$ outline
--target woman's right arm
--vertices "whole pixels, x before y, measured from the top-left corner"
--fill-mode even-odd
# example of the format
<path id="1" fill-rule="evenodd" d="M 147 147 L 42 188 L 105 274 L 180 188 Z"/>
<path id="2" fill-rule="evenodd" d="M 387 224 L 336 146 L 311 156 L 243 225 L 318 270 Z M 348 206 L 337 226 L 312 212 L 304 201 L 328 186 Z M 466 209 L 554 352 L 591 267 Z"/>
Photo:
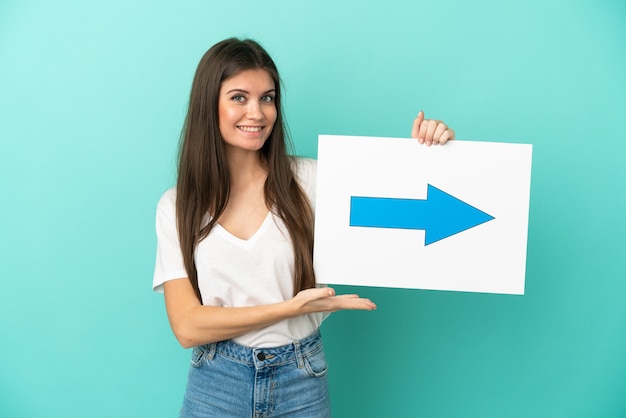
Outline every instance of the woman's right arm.
<path id="1" fill-rule="evenodd" d="M 225 307 L 205 306 L 201 304 L 196 295 L 188 278 L 182 278 L 164 282 L 164 289 L 166 308 L 169 321 L 174 334 L 181 345 L 186 348 L 237 337 L 254 330 L 259 329 L 283 320 L 305 314 L 317 312 L 332 312 L 340 310 L 376 310 L 376 305 L 368 299 L 362 298 L 353 294 L 336 296 L 334 290 L 328 287 L 308 289 L 300 292 L 293 298 L 283 302 L 250 307 Z"/>

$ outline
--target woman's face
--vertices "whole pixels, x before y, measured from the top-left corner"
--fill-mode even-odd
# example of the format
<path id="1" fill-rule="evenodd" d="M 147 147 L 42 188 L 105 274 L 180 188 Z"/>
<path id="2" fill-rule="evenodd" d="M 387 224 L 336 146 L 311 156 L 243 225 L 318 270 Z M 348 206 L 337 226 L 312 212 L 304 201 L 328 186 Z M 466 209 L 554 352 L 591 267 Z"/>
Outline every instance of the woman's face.
<path id="1" fill-rule="evenodd" d="M 275 84 L 268 72 L 264 70 L 245 70 L 225 80 L 222 84 L 220 89 L 218 106 L 219 122 L 220 131 L 228 149 L 238 149 L 250 151 L 259 151 L 272 131 L 277 115 L 277 110 L 275 104 Z"/>

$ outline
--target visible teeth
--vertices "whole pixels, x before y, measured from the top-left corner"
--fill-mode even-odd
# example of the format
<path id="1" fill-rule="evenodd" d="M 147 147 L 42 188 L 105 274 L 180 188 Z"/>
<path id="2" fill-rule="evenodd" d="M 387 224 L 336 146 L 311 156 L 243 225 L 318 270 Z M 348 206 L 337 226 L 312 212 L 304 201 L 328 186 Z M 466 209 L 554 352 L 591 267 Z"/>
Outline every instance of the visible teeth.
<path id="1" fill-rule="evenodd" d="M 243 126 L 239 126 L 239 130 L 240 129 L 247 132 L 260 132 L 262 128 L 261 127 Z"/>

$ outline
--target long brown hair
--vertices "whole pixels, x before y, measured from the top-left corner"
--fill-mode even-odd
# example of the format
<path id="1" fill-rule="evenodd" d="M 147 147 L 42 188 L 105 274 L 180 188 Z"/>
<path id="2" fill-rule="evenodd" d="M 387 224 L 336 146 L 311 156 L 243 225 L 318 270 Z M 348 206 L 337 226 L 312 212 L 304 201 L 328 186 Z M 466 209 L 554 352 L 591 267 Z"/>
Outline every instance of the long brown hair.
<path id="1" fill-rule="evenodd" d="M 176 208 L 178 233 L 185 267 L 197 296 L 201 301 L 194 255 L 197 244 L 207 236 L 216 223 L 228 203 L 230 188 L 230 175 L 226 159 L 224 144 L 219 127 L 218 110 L 219 90 L 225 80 L 245 70 L 260 69 L 267 71 L 275 83 L 275 102 L 277 117 L 271 134 L 259 152 L 268 169 L 268 176 L 264 186 L 266 205 L 282 218 L 291 237 L 294 254 L 294 293 L 315 286 L 312 257 L 313 247 L 313 215 L 310 202 L 296 180 L 292 168 L 293 159 L 287 154 L 292 148 L 284 126 L 281 104 L 281 82 L 276 66 L 267 52 L 256 41 L 231 38 L 217 43 L 204 54 L 197 68 L 192 86 L 187 114 L 181 136 L 178 172 Z M 211 216 L 207 224 L 207 215 Z"/>

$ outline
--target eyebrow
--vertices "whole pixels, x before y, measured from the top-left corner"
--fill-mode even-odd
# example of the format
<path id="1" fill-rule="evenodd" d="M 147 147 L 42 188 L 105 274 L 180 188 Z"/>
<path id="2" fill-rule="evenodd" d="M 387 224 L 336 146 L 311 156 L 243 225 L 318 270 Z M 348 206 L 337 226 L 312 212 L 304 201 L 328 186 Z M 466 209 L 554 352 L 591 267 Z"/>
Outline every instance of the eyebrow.
<path id="1" fill-rule="evenodd" d="M 234 88 L 236 89 L 232 89 L 226 92 L 225 94 L 229 94 L 234 92 L 238 92 L 243 93 L 250 94 L 250 92 L 246 90 L 242 89 Z M 262 94 L 275 93 L 276 93 L 276 91 L 275 89 L 271 89 L 267 91 Z"/>

